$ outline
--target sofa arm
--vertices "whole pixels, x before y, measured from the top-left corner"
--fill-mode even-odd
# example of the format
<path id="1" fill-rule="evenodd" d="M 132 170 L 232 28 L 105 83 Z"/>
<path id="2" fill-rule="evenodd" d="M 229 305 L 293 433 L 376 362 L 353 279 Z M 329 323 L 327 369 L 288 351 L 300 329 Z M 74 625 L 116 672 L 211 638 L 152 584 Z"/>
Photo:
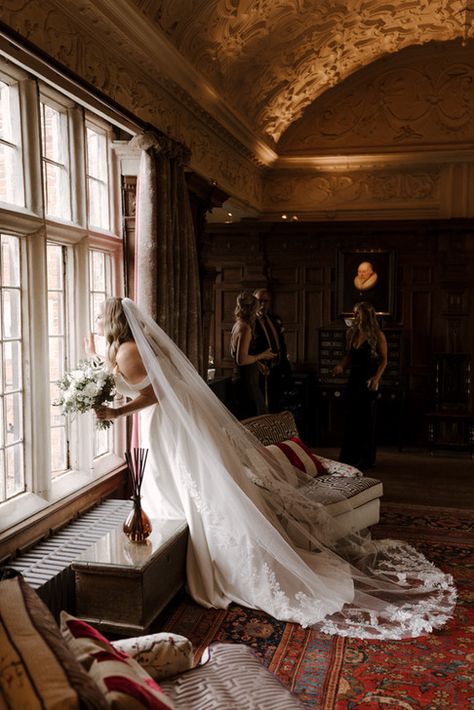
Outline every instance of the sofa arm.
<path id="1" fill-rule="evenodd" d="M 299 436 L 299 434 L 293 414 L 289 411 L 284 411 L 276 414 L 266 414 L 242 420 L 241 424 L 245 426 L 262 444 L 266 446 Z"/>

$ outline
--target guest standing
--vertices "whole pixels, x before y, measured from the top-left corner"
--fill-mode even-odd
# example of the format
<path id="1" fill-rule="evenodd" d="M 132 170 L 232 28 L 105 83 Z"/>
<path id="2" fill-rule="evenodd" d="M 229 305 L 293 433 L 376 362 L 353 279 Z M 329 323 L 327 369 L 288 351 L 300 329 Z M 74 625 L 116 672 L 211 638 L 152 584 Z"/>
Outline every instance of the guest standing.
<path id="1" fill-rule="evenodd" d="M 271 362 L 276 356 L 268 346 L 262 350 L 257 348 L 254 335 L 254 328 L 259 304 L 256 298 L 249 291 L 244 291 L 239 294 L 234 312 L 235 322 L 231 334 L 230 350 L 235 363 L 234 374 L 234 388 L 236 404 L 236 415 L 241 419 L 266 413 L 267 409 L 262 391 L 259 382 L 259 376 L 258 363 L 263 360 Z"/>
<path id="2" fill-rule="evenodd" d="M 271 311 L 271 298 L 267 289 L 260 288 L 253 292 L 259 304 L 255 326 L 255 343 L 258 351 L 270 348 L 275 355 L 273 360 L 263 360 L 259 363 L 260 377 L 260 384 L 264 393 L 269 412 L 278 412 L 285 408 L 284 397 L 285 391 L 291 384 L 292 374 L 285 340 L 282 319 Z"/>
<path id="3" fill-rule="evenodd" d="M 333 375 L 339 375 L 350 365 L 350 373 L 344 396 L 346 409 L 343 440 L 339 458 L 342 462 L 350 464 L 362 470 L 374 467 L 376 457 L 376 442 L 375 435 L 377 394 L 381 377 L 387 365 L 387 341 L 379 326 L 374 307 L 369 303 L 364 301 L 355 304 L 353 314 L 353 323 L 347 334 L 347 355 L 333 368 Z"/>

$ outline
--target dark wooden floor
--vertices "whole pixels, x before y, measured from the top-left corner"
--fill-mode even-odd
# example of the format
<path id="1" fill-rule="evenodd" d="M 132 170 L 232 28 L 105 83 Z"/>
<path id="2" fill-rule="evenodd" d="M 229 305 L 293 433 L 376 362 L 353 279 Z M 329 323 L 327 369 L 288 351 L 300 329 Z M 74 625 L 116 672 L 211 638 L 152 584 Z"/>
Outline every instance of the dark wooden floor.
<path id="1" fill-rule="evenodd" d="M 398 451 L 387 448 L 379 448 L 377 455 L 377 463 L 375 468 L 366 474 L 379 479 L 383 482 L 384 490 L 383 501 L 390 502 L 437 506 L 469 509 L 474 510 L 474 460 L 466 454 L 451 456 L 440 453 L 431 456 L 427 451 L 416 450 Z M 316 448 L 315 452 L 327 457 L 337 459 L 338 450 L 333 448 Z"/>

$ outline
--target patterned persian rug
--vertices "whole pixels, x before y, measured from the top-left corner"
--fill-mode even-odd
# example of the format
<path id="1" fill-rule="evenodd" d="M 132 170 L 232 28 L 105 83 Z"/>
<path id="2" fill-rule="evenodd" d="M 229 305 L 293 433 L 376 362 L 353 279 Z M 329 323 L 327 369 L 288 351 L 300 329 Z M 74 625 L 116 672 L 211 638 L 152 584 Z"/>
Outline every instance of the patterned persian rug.
<path id="1" fill-rule="evenodd" d="M 445 509 L 387 503 L 383 505 L 381 523 L 373 528 L 373 535 L 378 538 L 389 537 L 403 539 L 413 544 L 438 566 L 453 575 L 457 582 L 459 598 L 455 616 L 445 628 L 429 636 L 403 641 L 372 641 L 332 637 L 291 624 L 277 621 L 263 613 L 234 605 L 226 611 L 203 609 L 187 597 L 183 597 L 160 618 L 160 629 L 182 634 L 192 639 L 198 656 L 211 641 L 247 644 L 255 651 L 265 665 L 309 708 L 321 710 L 351 710 L 355 708 L 375 710 L 386 706 L 411 710 L 426 708 L 451 710 L 474 707 L 474 514 L 467 510 Z"/>

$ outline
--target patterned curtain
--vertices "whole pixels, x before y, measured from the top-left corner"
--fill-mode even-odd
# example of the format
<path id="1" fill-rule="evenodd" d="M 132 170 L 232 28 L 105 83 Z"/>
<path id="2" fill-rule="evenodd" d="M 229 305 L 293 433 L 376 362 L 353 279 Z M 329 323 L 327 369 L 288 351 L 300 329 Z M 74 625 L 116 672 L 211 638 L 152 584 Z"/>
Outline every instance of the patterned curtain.
<path id="1" fill-rule="evenodd" d="M 201 375 L 205 376 L 202 349 L 201 303 L 199 269 L 194 228 L 184 170 L 190 159 L 189 149 L 154 130 L 133 137 L 131 146 L 141 151 L 140 169 L 137 183 L 136 262 L 136 288 L 135 299 L 140 307 L 149 313 L 189 358 Z"/>

